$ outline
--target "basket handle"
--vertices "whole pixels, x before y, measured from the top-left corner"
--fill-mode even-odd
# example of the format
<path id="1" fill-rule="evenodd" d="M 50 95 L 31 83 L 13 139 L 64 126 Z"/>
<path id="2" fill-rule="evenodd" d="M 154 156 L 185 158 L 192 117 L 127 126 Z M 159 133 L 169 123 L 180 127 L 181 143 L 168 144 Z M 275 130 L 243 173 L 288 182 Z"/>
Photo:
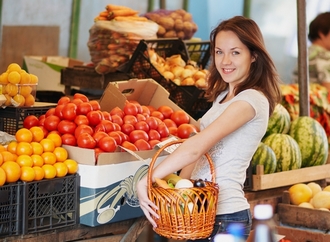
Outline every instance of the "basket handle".
<path id="1" fill-rule="evenodd" d="M 180 140 L 175 140 L 167 143 L 165 144 L 158 150 L 157 151 L 154 156 L 153 156 L 149 166 L 148 173 L 147 181 L 148 191 L 150 191 L 150 187 L 152 186 L 151 177 L 152 171 L 155 163 L 158 157 L 162 152 L 163 150 L 172 145 L 182 143 L 187 139 L 178 139 Z M 212 182 L 215 183 L 215 172 L 213 162 L 209 154 L 205 153 L 204 155 L 205 155 L 209 163 L 210 169 L 211 170 Z"/>

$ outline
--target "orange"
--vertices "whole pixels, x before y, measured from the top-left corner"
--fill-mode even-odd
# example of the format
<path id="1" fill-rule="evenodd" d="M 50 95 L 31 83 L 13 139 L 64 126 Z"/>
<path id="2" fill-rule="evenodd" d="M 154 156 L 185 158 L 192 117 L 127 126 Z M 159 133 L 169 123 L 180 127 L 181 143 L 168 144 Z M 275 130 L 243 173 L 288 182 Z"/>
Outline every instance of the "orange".
<path id="1" fill-rule="evenodd" d="M 15 70 L 16 71 L 12 71 L 9 73 L 8 74 L 7 80 L 8 78 L 9 83 L 15 84 L 19 84 L 21 79 L 21 76 L 19 72 Z"/>
<path id="2" fill-rule="evenodd" d="M 33 88 L 29 85 L 22 85 L 20 88 L 19 92 L 22 96 L 27 97 L 30 93 L 31 95 L 32 89 Z"/>
<path id="3" fill-rule="evenodd" d="M 32 156 L 26 155 L 19 155 L 17 158 L 16 162 L 22 167 L 25 166 L 32 167 L 33 165 L 33 161 L 31 157 Z"/>
<path id="4" fill-rule="evenodd" d="M 17 147 L 18 143 L 16 141 L 12 141 L 8 144 L 7 149 L 7 151 L 12 152 L 10 153 L 16 154 Z"/>
<path id="5" fill-rule="evenodd" d="M 1 167 L 3 168 L 6 174 L 6 182 L 10 183 L 11 182 L 15 182 L 19 180 L 21 175 L 21 168 L 18 163 L 17 163 L 14 161 L 7 161 L 3 163 Z"/>
<path id="6" fill-rule="evenodd" d="M 298 205 L 303 202 L 309 202 L 312 197 L 312 193 L 313 195 L 311 188 L 306 184 L 302 183 L 299 183 L 292 185 L 289 189 L 290 202 L 295 205 Z"/>
<path id="7" fill-rule="evenodd" d="M 0 186 L 4 185 L 6 181 L 6 174 L 4 170 L 0 167 Z"/>
<path id="8" fill-rule="evenodd" d="M 8 81 L 8 73 L 5 72 L 1 74 L 0 77 L 0 84 L 4 84 L 3 85 L 10 83 Z"/>
<path id="9" fill-rule="evenodd" d="M 4 146 L 0 144 L 0 152 L 6 150 L 8 149 Z"/>
<path id="10" fill-rule="evenodd" d="M 62 177 L 66 176 L 68 172 L 68 168 L 67 165 L 61 162 L 58 162 L 53 165 L 56 169 L 57 173 L 56 177 Z"/>
<path id="11" fill-rule="evenodd" d="M 11 98 L 8 94 L 4 94 L 4 95 L 6 99 L 5 103 L 2 105 L 6 106 L 10 106 L 11 104 Z"/>
<path id="12" fill-rule="evenodd" d="M 30 83 L 33 84 L 37 84 L 38 82 L 38 77 L 35 75 L 30 73 Z"/>
<path id="13" fill-rule="evenodd" d="M 33 166 L 37 166 L 42 167 L 40 166 L 44 165 L 44 161 L 41 155 L 38 154 L 35 154 L 31 155 L 31 157 L 33 162 Z"/>
<path id="14" fill-rule="evenodd" d="M 49 133 L 47 136 L 47 138 L 53 140 L 55 144 L 55 147 L 60 147 L 62 144 L 62 140 L 60 135 L 56 133 Z"/>
<path id="15" fill-rule="evenodd" d="M 30 74 L 25 71 L 21 71 L 20 73 L 21 77 L 21 81 L 20 84 L 30 84 L 31 80 Z"/>
<path id="16" fill-rule="evenodd" d="M 10 161 L 16 161 L 17 155 L 12 153 L 8 151 L 2 151 L 1 154 L 3 158 L 3 162 Z"/>
<path id="17" fill-rule="evenodd" d="M 31 127 L 29 130 L 31 131 L 32 135 L 33 136 L 32 141 L 40 142 L 44 137 L 44 133 L 42 128 L 37 126 L 33 126 L 35 127 Z"/>
<path id="18" fill-rule="evenodd" d="M 47 152 L 45 152 L 40 156 L 43 158 L 44 162 L 44 164 L 50 164 L 52 165 L 56 163 L 56 157 L 54 153 L 46 151 Z"/>
<path id="19" fill-rule="evenodd" d="M 48 138 L 45 138 L 41 140 L 40 143 L 43 147 L 44 152 L 53 152 L 55 148 L 55 145 L 54 141 Z"/>
<path id="20" fill-rule="evenodd" d="M 29 156 L 33 154 L 33 150 L 32 145 L 28 142 L 18 142 L 18 144 L 16 148 L 16 153 L 18 156 L 21 155 L 29 155 Z"/>
<path id="21" fill-rule="evenodd" d="M 39 181 L 37 180 L 42 180 L 44 178 L 45 172 L 43 168 L 39 166 L 33 166 L 35 167 L 31 167 L 33 168 L 35 172 L 35 176 L 34 180 Z"/>
<path id="22" fill-rule="evenodd" d="M 36 142 L 31 142 L 32 150 L 33 150 L 33 154 L 35 154 L 40 155 L 44 152 L 43 147 L 40 143 Z"/>
<path id="23" fill-rule="evenodd" d="M 7 94 L 11 97 L 15 96 L 18 92 L 18 86 L 14 84 L 10 83 L 9 83 L 5 86 L 5 90 Z"/>
<path id="24" fill-rule="evenodd" d="M 35 178 L 35 171 L 32 167 L 28 167 L 24 166 L 25 167 L 21 167 L 21 173 L 20 180 L 27 182 L 33 181 Z"/>
<path id="25" fill-rule="evenodd" d="M 15 137 L 18 143 L 19 142 L 29 142 L 29 143 L 31 142 L 33 138 L 33 134 L 32 133 L 29 129 L 25 128 L 21 128 L 15 133 Z"/>
<path id="26" fill-rule="evenodd" d="M 30 94 L 26 96 L 25 99 L 25 106 L 29 106 L 29 107 L 34 105 L 35 101 L 35 97 L 31 94 Z"/>
<path id="27" fill-rule="evenodd" d="M 25 100 L 24 96 L 21 95 L 21 94 L 17 94 L 13 96 L 12 101 L 12 102 L 15 107 L 19 107 L 24 106 L 25 102 Z"/>
<path id="28" fill-rule="evenodd" d="M 53 165 L 49 164 L 46 164 L 42 166 L 42 170 L 43 168 L 45 175 L 44 173 L 44 178 L 49 179 L 55 178 L 56 176 L 56 169 Z"/>
<path id="29" fill-rule="evenodd" d="M 9 73 L 13 71 L 21 72 L 20 71 L 22 70 L 19 64 L 18 64 L 14 62 L 10 64 L 9 64 L 7 68 L 6 72 Z"/>
<path id="30" fill-rule="evenodd" d="M 3 161 L 3 157 L 1 153 L 0 154 L 0 167 L 2 165 Z"/>
<path id="31" fill-rule="evenodd" d="M 67 160 L 68 157 L 68 153 L 66 149 L 62 147 L 56 147 L 53 152 L 54 153 L 56 157 L 56 161 L 59 162 L 65 162 L 63 161 Z"/>
<path id="32" fill-rule="evenodd" d="M 68 159 L 64 161 L 64 164 L 66 164 L 68 168 L 68 174 L 75 174 L 78 170 L 78 164 L 75 160 L 71 159 Z"/>

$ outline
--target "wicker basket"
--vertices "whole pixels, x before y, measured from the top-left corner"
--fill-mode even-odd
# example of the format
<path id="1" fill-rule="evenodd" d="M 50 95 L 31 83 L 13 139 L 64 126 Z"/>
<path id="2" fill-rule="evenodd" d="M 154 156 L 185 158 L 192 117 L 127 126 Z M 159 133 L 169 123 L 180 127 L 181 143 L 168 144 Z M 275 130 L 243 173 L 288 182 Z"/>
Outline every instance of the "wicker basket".
<path id="1" fill-rule="evenodd" d="M 159 215 L 159 219 L 153 218 L 157 224 L 157 227 L 153 230 L 158 234 L 169 239 L 182 240 L 192 239 L 191 240 L 206 238 L 211 235 L 214 226 L 219 189 L 215 181 L 214 168 L 212 160 L 208 154 L 205 155 L 209 163 L 212 177 L 212 181 L 205 181 L 205 187 L 200 187 L 173 189 L 167 189 L 160 187 L 154 187 L 151 180 L 154 164 L 157 158 L 162 151 L 172 145 L 176 145 L 185 141 L 183 140 L 176 140 L 166 144 L 159 149 L 154 156 L 151 161 L 148 173 L 148 195 L 150 200 L 159 208 L 155 211 Z"/>

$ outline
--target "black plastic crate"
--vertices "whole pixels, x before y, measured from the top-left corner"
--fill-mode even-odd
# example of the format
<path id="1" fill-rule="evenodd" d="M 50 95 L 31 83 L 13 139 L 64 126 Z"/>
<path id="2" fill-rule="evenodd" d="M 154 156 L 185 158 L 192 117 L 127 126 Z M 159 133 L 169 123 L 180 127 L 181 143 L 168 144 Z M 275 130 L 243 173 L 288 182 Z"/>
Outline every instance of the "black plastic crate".
<path id="1" fill-rule="evenodd" d="M 14 183 L 10 184 L 0 186 L 0 238 L 4 236 L 9 236 L 20 235 L 22 232 L 22 192 L 22 183 Z"/>
<path id="2" fill-rule="evenodd" d="M 16 107 L 10 106 L 3 108 L 0 112 L 0 130 L 8 133 L 12 135 L 15 135 L 16 131 L 19 129 L 23 127 L 23 122 L 26 117 L 30 115 L 34 115 L 38 117 L 41 115 L 46 113 L 50 108 L 55 107 L 56 107 L 56 104 L 53 105 L 51 104 L 36 103 L 34 107 Z"/>
<path id="3" fill-rule="evenodd" d="M 190 59 L 196 62 L 198 66 L 202 67 L 203 69 L 207 69 L 209 65 L 210 61 L 210 41 L 185 41 L 186 46 L 189 56 Z"/>
<path id="4" fill-rule="evenodd" d="M 31 182 L 24 182 L 23 199 L 23 223 L 22 228 L 23 234 L 33 233 L 53 230 L 61 228 L 73 226 L 79 223 L 79 219 L 80 179 L 79 173 L 72 175 L 68 175 L 61 178 L 47 179 Z"/>

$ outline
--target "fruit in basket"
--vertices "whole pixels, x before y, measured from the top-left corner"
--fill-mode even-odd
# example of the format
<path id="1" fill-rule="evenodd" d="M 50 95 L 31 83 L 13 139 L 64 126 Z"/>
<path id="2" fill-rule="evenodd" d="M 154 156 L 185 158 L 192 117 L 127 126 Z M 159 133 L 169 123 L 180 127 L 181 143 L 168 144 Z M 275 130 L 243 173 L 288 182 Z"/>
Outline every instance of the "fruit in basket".
<path id="1" fill-rule="evenodd" d="M 328 191 L 322 191 L 318 193 L 312 198 L 311 202 L 315 209 L 316 208 L 323 208 L 330 209 L 330 192 Z"/>
<path id="2" fill-rule="evenodd" d="M 309 182 L 307 185 L 311 188 L 312 192 L 312 196 L 315 196 L 318 192 L 322 191 L 322 188 L 318 183 L 314 182 Z"/>
<path id="3" fill-rule="evenodd" d="M 310 208 L 313 209 L 315 207 L 309 202 L 303 202 L 298 205 L 300 207 Z"/>
<path id="4" fill-rule="evenodd" d="M 180 181 L 182 178 L 180 176 L 173 173 L 171 174 L 170 174 L 164 177 L 162 180 L 165 180 L 167 183 L 168 184 L 172 187 L 176 187 L 175 186 L 179 180 Z"/>
<path id="5" fill-rule="evenodd" d="M 267 145 L 275 152 L 277 163 L 276 172 L 278 172 L 292 170 L 301 168 L 301 164 L 302 160 L 301 156 L 301 152 L 298 144 L 294 138 L 287 134 L 283 134 L 275 133 L 277 134 L 272 134 L 263 139 L 262 142 Z"/>
<path id="6" fill-rule="evenodd" d="M 165 180 L 155 177 L 155 185 L 159 187 L 161 187 L 165 189 L 174 188 L 170 186 Z"/>
<path id="7" fill-rule="evenodd" d="M 277 162 L 276 155 L 272 148 L 262 142 L 260 142 L 257 149 L 254 154 L 251 161 L 252 168 L 252 172 L 253 174 L 257 174 L 257 165 L 263 165 L 264 169 L 264 174 L 270 174 L 275 172 L 277 167 Z"/>
<path id="8" fill-rule="evenodd" d="M 267 129 L 265 135 L 265 137 L 273 133 L 288 133 L 290 128 L 291 122 L 290 114 L 289 113 L 285 107 L 281 104 L 277 104 L 275 107 L 274 111 L 270 117 L 268 123 Z"/>
<path id="9" fill-rule="evenodd" d="M 328 156 L 328 139 L 326 133 L 324 129 L 320 123 L 314 119 L 308 116 L 301 116 L 292 121 L 292 122 L 289 134 L 296 140 L 300 148 L 302 157 L 302 163 L 301 167 L 307 167 L 325 164 L 327 160 Z"/>
<path id="10" fill-rule="evenodd" d="M 298 183 L 293 185 L 289 188 L 289 190 L 290 202 L 295 205 L 298 205 L 304 202 L 309 202 L 311 199 L 313 194 L 312 191 L 308 185 L 303 183 Z M 330 195 L 330 192 L 329 193 Z"/>

